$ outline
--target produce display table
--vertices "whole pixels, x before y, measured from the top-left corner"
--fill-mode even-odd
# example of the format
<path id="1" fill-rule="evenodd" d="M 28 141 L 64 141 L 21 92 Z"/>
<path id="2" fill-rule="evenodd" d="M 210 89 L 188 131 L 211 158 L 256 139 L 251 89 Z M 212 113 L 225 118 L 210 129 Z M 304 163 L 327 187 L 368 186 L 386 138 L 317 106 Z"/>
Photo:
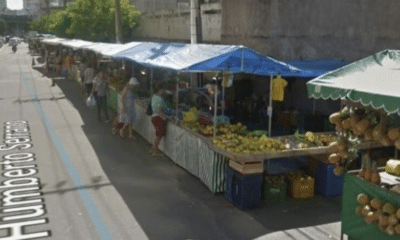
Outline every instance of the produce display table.
<path id="1" fill-rule="evenodd" d="M 238 155 L 220 148 L 214 147 L 210 142 L 210 147 L 216 152 L 234 161 L 243 163 L 250 162 L 262 161 L 270 159 L 284 158 L 288 158 L 306 156 L 314 155 L 327 154 L 327 146 L 316 147 L 302 148 L 293 148 L 286 150 L 282 151 L 261 153 L 253 154 L 244 154 Z M 365 141 L 358 144 L 358 149 L 362 150 L 382 147 L 381 143 L 369 141 Z M 288 142 L 293 146 L 295 141 L 293 136 L 284 136 L 280 137 L 273 138 L 281 140 Z"/>
<path id="2" fill-rule="evenodd" d="M 179 126 L 173 122 L 169 121 L 167 124 L 167 134 L 162 140 L 159 147 L 161 151 L 177 164 L 198 178 L 208 187 L 211 192 L 215 193 L 224 192 L 225 184 L 225 168 L 228 162 L 227 158 L 211 149 L 208 143 L 204 137 L 198 134 L 194 134 L 190 131 Z M 146 114 L 147 104 L 137 101 L 136 106 L 137 116 L 137 120 L 133 127 L 136 132 L 137 132 L 149 142 L 153 143 L 154 131 L 151 121 L 151 117 Z"/>
<path id="3" fill-rule="evenodd" d="M 370 239 L 373 240 L 383 239 L 381 240 L 399 239 L 398 235 L 391 236 L 385 233 L 380 230 L 378 224 L 367 225 L 364 220 L 364 217 L 355 215 L 355 210 L 358 205 L 357 198 L 358 194 L 364 193 L 370 197 L 378 198 L 383 202 L 387 202 L 393 204 L 396 208 L 400 208 L 400 195 L 382 188 L 378 186 L 365 181 L 357 176 L 358 172 L 354 172 L 345 174 L 344 187 L 342 201 L 342 232 L 355 239 L 366 240 Z M 400 177 L 395 177 L 384 172 L 380 172 L 382 183 L 391 185 L 400 183 Z"/>

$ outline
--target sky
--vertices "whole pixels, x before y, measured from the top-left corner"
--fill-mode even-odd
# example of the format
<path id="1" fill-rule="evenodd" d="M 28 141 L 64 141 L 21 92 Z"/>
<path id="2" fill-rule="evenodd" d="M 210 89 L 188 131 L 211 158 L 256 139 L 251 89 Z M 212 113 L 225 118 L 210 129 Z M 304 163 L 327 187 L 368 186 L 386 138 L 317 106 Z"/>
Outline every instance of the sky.
<path id="1" fill-rule="evenodd" d="M 18 10 L 23 9 L 23 0 L 7 0 L 7 7 L 10 9 L 14 10 Z"/>

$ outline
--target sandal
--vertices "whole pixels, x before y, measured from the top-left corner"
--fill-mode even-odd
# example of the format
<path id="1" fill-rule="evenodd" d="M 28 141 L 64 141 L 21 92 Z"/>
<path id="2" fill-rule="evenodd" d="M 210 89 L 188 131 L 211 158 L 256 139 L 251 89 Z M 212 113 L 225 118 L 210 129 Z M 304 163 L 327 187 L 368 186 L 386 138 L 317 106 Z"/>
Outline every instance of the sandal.
<path id="1" fill-rule="evenodd" d="M 121 139 L 124 139 L 125 137 L 123 134 L 122 136 L 120 131 L 118 131 L 118 134 Z"/>
<path id="2" fill-rule="evenodd" d="M 150 154 L 152 157 L 162 157 L 163 155 L 163 154 L 158 152 L 154 152 Z"/>
<path id="3" fill-rule="evenodd" d="M 138 139 L 134 136 L 131 136 L 127 139 L 132 140 L 136 140 Z"/>

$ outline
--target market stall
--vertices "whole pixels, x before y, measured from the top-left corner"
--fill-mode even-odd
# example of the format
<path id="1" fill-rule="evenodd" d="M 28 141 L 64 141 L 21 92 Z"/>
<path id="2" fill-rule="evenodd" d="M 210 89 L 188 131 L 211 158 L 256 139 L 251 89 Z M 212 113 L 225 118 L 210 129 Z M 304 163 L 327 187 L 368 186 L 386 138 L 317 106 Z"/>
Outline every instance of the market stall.
<path id="1" fill-rule="evenodd" d="M 271 76 L 274 74 L 280 74 L 284 76 L 292 76 L 304 74 L 301 70 L 284 63 L 262 55 L 248 48 L 241 46 L 234 46 L 214 45 L 198 44 L 194 45 L 186 44 L 170 44 L 146 43 L 114 55 L 114 58 L 122 58 L 132 60 L 145 66 L 171 69 L 179 71 L 192 72 L 217 71 L 228 71 L 232 73 L 245 73 Z M 217 178 L 219 183 L 218 192 L 224 191 L 223 181 L 225 172 L 223 167 L 226 163 L 228 158 L 222 151 L 218 151 L 210 144 L 210 140 L 186 127 L 179 127 L 175 124 L 169 124 L 177 127 L 175 129 L 169 126 L 167 137 L 163 140 L 163 144 L 172 144 L 172 146 L 185 146 L 181 154 L 176 154 L 168 153 L 167 149 L 161 149 L 175 162 L 202 180 L 211 179 L 200 171 L 206 169 L 212 180 Z M 181 142 L 184 144 L 177 144 L 178 139 L 171 137 L 179 134 L 176 132 L 184 132 L 186 141 Z M 148 141 L 152 142 L 152 134 L 145 132 L 140 134 L 148 137 Z M 140 133 L 144 128 L 140 125 L 134 129 Z M 217 161 L 222 157 L 217 157 L 216 164 L 211 162 L 217 156 L 224 156 L 221 161 Z M 206 183 L 206 184 L 213 192 L 215 189 Z M 210 134 L 215 133 L 216 125 L 214 120 L 214 131 Z M 148 118 L 146 123 L 151 126 Z M 215 167 L 210 168 L 209 163 Z M 206 128 L 211 130 L 211 126 Z M 192 143 L 189 147 L 188 143 Z"/>
<path id="2" fill-rule="evenodd" d="M 379 142 L 385 146 L 395 146 L 392 158 L 397 159 L 397 149 L 400 149 L 400 131 L 399 127 L 400 97 L 398 90 L 400 86 L 400 74 L 398 70 L 400 66 L 400 51 L 394 50 L 384 50 L 369 57 L 353 63 L 336 71 L 321 76 L 307 83 L 309 97 L 313 98 L 332 99 L 342 99 L 345 106 L 342 111 L 331 116 L 331 121 L 335 124 L 346 152 L 342 154 L 332 150 L 331 161 L 336 164 L 335 173 L 340 174 L 345 173 L 344 188 L 342 206 L 342 232 L 357 239 L 398 239 L 400 232 L 400 227 L 398 223 L 400 219 L 399 171 L 400 161 L 396 160 L 387 161 L 385 171 L 379 171 L 376 160 L 377 156 L 372 155 L 369 151 L 364 152 L 362 169 L 355 173 L 346 173 L 346 165 L 353 159 L 355 154 L 360 154 L 359 141 L 364 140 Z"/>

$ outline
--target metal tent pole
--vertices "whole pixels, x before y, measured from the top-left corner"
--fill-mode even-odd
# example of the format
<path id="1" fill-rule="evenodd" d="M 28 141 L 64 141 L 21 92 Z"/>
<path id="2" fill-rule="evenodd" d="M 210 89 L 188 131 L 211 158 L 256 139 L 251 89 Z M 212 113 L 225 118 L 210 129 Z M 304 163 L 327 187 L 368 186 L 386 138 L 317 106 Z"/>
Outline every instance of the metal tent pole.
<path id="1" fill-rule="evenodd" d="M 152 97 L 154 93 L 153 90 L 153 68 L 151 68 L 150 71 L 150 91 Z"/>
<path id="2" fill-rule="evenodd" d="M 270 87 L 269 102 L 269 106 L 267 112 L 268 112 L 269 120 L 268 135 L 271 136 L 272 120 L 272 109 L 273 111 L 272 102 L 272 94 L 273 80 L 273 76 L 271 73 L 270 78 Z"/>
<path id="3" fill-rule="evenodd" d="M 217 118 L 216 120 L 217 116 L 217 96 L 218 86 L 216 83 L 214 90 L 214 131 L 213 136 L 215 139 L 216 135 L 216 124 Z"/>

